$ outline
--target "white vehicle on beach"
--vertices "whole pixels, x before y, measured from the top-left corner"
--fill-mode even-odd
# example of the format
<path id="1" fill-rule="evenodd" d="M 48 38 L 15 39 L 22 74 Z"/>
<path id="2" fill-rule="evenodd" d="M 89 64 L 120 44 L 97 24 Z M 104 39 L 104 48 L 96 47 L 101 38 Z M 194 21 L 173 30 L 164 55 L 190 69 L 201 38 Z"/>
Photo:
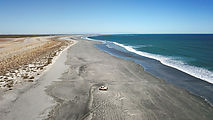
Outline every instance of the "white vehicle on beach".
<path id="1" fill-rule="evenodd" d="M 108 89 L 108 87 L 104 86 L 102 86 L 98 88 L 100 89 L 98 90 L 107 91 Z"/>

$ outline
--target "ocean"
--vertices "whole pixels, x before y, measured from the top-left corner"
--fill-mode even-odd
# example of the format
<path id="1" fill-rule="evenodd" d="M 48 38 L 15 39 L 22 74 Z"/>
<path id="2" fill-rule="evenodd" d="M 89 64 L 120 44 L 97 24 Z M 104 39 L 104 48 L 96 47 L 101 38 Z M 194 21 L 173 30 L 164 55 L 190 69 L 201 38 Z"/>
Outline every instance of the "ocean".
<path id="1" fill-rule="evenodd" d="M 177 86 L 185 89 L 194 94 L 203 98 L 208 102 L 213 103 L 213 48 L 213 34 L 119 34 L 115 35 L 103 35 L 88 37 L 88 39 L 96 40 L 104 42 L 95 46 L 96 47 L 115 56 L 125 59 L 133 61 L 143 66 L 145 70 L 153 75 Z"/>

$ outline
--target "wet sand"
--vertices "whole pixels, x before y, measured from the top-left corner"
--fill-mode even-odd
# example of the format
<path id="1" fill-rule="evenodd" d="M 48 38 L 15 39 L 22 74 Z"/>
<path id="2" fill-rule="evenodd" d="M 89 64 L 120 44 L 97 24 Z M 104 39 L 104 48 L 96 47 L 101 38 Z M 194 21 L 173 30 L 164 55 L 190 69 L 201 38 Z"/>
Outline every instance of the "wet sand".
<path id="1" fill-rule="evenodd" d="M 10 91 L 10 93 L 0 97 L 0 101 L 10 100 L 11 102 L 4 103 L 0 102 L 0 119 L 5 119 L 10 120 L 15 119 L 19 120 L 38 119 L 72 120 L 84 119 L 97 120 L 118 120 L 122 119 L 131 120 L 156 120 L 166 120 L 170 119 L 175 120 L 211 120 L 213 117 L 213 108 L 204 101 L 182 89 L 176 87 L 170 84 L 165 83 L 164 80 L 156 78 L 145 72 L 141 66 L 136 64 L 133 62 L 120 59 L 112 56 L 94 47 L 97 42 L 81 40 L 81 35 L 73 35 L 71 39 L 78 41 L 75 45 L 64 51 L 55 63 L 38 79 L 36 84 L 33 84 L 28 88 Z M 106 91 L 99 91 L 98 88 L 102 85 L 106 85 L 109 89 Z"/>

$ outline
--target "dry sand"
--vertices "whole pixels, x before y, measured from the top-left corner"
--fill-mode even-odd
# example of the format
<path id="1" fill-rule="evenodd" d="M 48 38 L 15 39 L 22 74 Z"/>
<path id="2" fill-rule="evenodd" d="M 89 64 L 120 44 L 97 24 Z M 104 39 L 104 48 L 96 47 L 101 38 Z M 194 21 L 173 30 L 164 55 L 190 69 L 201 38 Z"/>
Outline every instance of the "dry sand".
<path id="1" fill-rule="evenodd" d="M 119 120 L 123 119 L 130 120 L 166 120 L 170 119 L 175 120 L 211 120 L 213 117 L 213 108 L 206 103 L 206 102 L 182 89 L 176 87 L 152 76 L 144 71 L 142 67 L 130 61 L 123 60 L 112 56 L 99 50 L 93 46 L 97 42 L 81 40 L 81 35 L 72 35 L 72 39 L 79 42 L 63 52 L 57 61 L 38 79 L 36 84 L 32 84 L 31 87 L 20 88 L 10 91 L 6 94 L 0 96 L 0 119 L 15 120 L 44 119 L 67 120 L 89 119 L 94 120 Z M 108 91 L 99 91 L 98 86 L 105 85 L 109 87 Z"/>
<path id="2" fill-rule="evenodd" d="M 39 37 L 17 38 L 1 38 L 8 41 L 4 42 L 0 42 L 0 48 L 1 46 L 0 53 L 0 88 L 4 88 L 6 90 L 12 90 L 13 86 L 19 84 L 23 82 L 33 82 L 34 78 L 38 75 L 44 70 L 46 66 L 52 62 L 52 58 L 58 54 L 61 50 L 70 44 L 68 41 L 64 40 L 60 40 L 56 37 L 50 36 L 52 37 Z"/>
<path id="3" fill-rule="evenodd" d="M 54 51 L 51 49 L 44 49 L 46 50 L 43 55 L 48 58 L 51 57 L 51 63 L 47 64 L 48 60 L 49 59 L 39 59 L 38 58 L 38 62 L 43 62 L 39 60 L 47 61 L 45 63 L 45 67 L 43 67 L 42 71 L 39 71 L 40 75 L 31 80 L 35 80 L 34 82 L 30 82 L 19 84 L 12 86 L 13 90 L 7 91 L 5 91 L 5 88 L 0 89 L 0 120 L 25 120 L 38 119 L 42 119 L 46 118 L 49 112 L 49 108 L 53 105 L 54 102 L 51 97 L 48 96 L 45 91 L 45 87 L 49 85 L 52 81 L 56 81 L 60 76 L 65 68 L 66 52 L 67 48 L 76 43 L 75 42 L 70 40 L 68 41 L 64 39 L 59 39 L 55 38 L 55 36 L 53 40 L 52 37 L 46 41 L 53 43 L 51 41 L 57 39 L 57 44 L 54 44 L 50 46 L 47 47 L 50 48 L 55 48 Z M 58 46 L 58 43 L 64 43 L 60 46 Z M 41 41 L 47 39 L 42 37 Z M 55 56 L 49 56 L 53 54 L 54 54 L 57 53 Z M 68 42 L 70 44 L 64 44 Z M 22 79 L 23 82 L 26 79 Z M 35 64 L 30 64 L 31 66 Z M 28 67 L 25 68 L 29 68 L 29 65 Z M 39 58 L 39 56 L 36 57 Z"/>

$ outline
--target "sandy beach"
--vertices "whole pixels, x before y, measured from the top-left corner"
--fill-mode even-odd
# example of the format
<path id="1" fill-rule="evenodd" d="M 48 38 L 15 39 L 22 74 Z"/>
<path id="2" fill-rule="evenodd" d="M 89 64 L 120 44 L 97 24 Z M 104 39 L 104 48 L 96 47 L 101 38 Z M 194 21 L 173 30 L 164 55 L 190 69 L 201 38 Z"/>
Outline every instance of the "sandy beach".
<path id="1" fill-rule="evenodd" d="M 34 78 L 32 82 L 26 82 L 10 86 L 12 87 L 5 86 L 6 77 L 10 77 L 12 72 L 13 72 L 11 68 L 16 68 L 21 70 L 25 69 L 31 71 L 38 67 L 34 64 L 35 67 L 31 70 L 29 64 L 37 63 L 30 59 L 31 62 L 21 62 L 17 65 L 11 66 L 5 66 L 5 61 L 0 64 L 2 75 L 2 81 L 0 93 L 0 120 L 38 120 L 42 119 L 59 120 L 122 120 L 176 120 L 211 120 L 213 117 L 213 108 L 200 98 L 193 95 L 183 89 L 178 88 L 173 85 L 167 83 L 163 80 L 159 79 L 144 71 L 144 69 L 139 65 L 133 62 L 114 57 L 94 47 L 94 44 L 101 44 L 94 41 L 87 41 L 80 38 L 84 35 L 70 35 L 72 36 L 55 37 L 48 37 L 30 38 L 35 43 L 31 42 L 29 43 L 34 45 L 20 43 L 20 47 L 11 47 L 18 49 L 11 52 L 11 48 L 6 46 L 11 46 L 5 38 L 0 47 L 0 52 L 6 54 L 1 54 L 1 60 L 4 61 L 3 58 L 8 58 L 7 62 L 10 63 L 14 61 L 9 62 L 12 55 L 21 55 L 17 58 L 21 58 L 23 51 L 34 52 L 30 50 L 38 51 L 40 48 L 36 49 L 39 46 L 50 52 L 41 55 L 44 56 L 54 53 L 51 57 L 51 63 L 47 64 L 44 71 L 39 71 L 40 75 Z M 40 52 L 35 52 L 35 56 L 33 57 L 27 55 L 27 57 L 34 58 L 38 58 L 37 62 L 46 61 L 41 64 L 48 63 L 48 57 L 43 57 L 39 58 Z M 108 87 L 108 91 L 100 91 L 98 88 L 103 85 Z M 20 76 L 18 81 L 24 81 L 24 76 Z M 19 67 L 20 64 L 24 64 L 25 68 Z M 42 45 L 48 45 L 53 47 L 42 47 Z M 27 40 L 18 39 L 18 41 L 27 41 Z M 14 81 L 11 77 L 9 81 Z M 27 49 L 26 45 L 31 46 Z M 20 61 L 24 60 L 26 58 L 24 57 Z M 41 40 L 44 42 L 36 42 Z M 65 43 L 60 41 L 68 41 Z M 23 49 L 19 52 L 22 47 Z M 14 75 L 15 80 L 17 80 Z"/>

